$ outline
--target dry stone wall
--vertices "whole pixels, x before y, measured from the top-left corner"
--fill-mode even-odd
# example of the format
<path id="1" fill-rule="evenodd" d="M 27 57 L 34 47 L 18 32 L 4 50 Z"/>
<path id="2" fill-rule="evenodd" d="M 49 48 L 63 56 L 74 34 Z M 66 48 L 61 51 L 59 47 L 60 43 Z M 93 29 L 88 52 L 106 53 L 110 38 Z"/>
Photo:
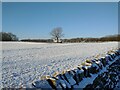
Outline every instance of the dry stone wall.
<path id="1" fill-rule="evenodd" d="M 99 77 L 96 77 L 92 84 L 88 84 L 84 89 L 89 88 L 100 88 L 104 89 L 105 87 L 105 89 L 112 88 L 119 88 L 120 90 L 120 86 L 118 84 L 120 80 L 120 59 L 117 60 L 109 66 L 105 72 L 99 75 L 97 76 Z"/>
<path id="2" fill-rule="evenodd" d="M 64 90 L 68 89 L 85 88 L 83 89 L 90 88 L 115 88 L 117 85 L 117 83 L 120 78 L 120 49 L 118 49 L 118 50 L 110 52 L 104 57 L 102 57 L 98 59 L 90 60 L 86 60 L 82 65 L 76 66 L 78 67 L 72 70 L 69 70 L 65 72 L 61 73 L 63 74 L 58 74 L 56 73 L 53 77 L 45 76 L 45 79 L 43 80 L 39 80 L 32 83 L 33 88 L 50 89 L 59 89 Z"/>

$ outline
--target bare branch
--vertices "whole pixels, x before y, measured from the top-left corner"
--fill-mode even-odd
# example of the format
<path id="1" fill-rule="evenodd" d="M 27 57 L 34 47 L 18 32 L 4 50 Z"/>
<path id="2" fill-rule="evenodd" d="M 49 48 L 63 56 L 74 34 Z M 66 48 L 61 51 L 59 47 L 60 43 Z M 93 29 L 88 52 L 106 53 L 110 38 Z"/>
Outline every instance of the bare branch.
<path id="1" fill-rule="evenodd" d="M 53 38 L 57 40 L 58 43 L 59 41 L 58 40 L 65 35 L 62 33 L 62 28 L 60 27 L 56 27 L 58 28 L 54 28 L 50 33 L 50 34 Z"/>

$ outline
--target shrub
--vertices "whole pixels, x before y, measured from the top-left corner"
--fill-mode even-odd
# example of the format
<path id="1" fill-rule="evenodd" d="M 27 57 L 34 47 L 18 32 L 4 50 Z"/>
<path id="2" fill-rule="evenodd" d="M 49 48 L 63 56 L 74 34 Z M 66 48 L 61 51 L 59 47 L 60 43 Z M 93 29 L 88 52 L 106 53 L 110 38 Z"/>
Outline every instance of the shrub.
<path id="1" fill-rule="evenodd" d="M 18 41 L 18 37 L 15 35 L 11 33 L 4 32 L 0 32 L 0 41 Z"/>

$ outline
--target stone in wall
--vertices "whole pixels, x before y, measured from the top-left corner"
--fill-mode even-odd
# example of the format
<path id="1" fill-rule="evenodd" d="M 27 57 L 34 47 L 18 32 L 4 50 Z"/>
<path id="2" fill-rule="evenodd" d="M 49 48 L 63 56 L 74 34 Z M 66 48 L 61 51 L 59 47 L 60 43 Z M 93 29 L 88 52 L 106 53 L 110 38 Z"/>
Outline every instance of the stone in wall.
<path id="1" fill-rule="evenodd" d="M 58 78 L 59 82 L 60 86 L 61 84 L 62 89 L 69 88 L 67 89 L 71 88 L 71 85 L 64 79 L 63 75 L 59 74 L 59 75 L 55 77 Z"/>
<path id="2" fill-rule="evenodd" d="M 82 68 L 78 68 L 79 72 L 78 70 L 78 74 L 80 81 L 84 78 L 84 70 Z"/>
<path id="3" fill-rule="evenodd" d="M 90 68 L 89 70 L 90 66 L 84 66 L 86 65 L 82 66 L 82 68 L 84 71 L 84 76 L 86 77 L 90 77 L 91 76 L 90 73 Z"/>
<path id="4" fill-rule="evenodd" d="M 84 70 L 83 70 L 79 68 L 75 69 L 74 68 L 75 74 L 73 77 L 76 82 L 77 85 L 83 78 L 84 76 Z"/>
<path id="5" fill-rule="evenodd" d="M 67 82 L 68 80 L 68 82 L 71 86 L 76 84 L 76 82 L 73 78 L 74 74 L 72 71 L 68 71 L 63 75 L 65 78 Z"/>
<path id="6" fill-rule="evenodd" d="M 56 79 L 54 78 L 51 78 L 47 79 L 47 80 L 53 89 L 56 89 L 57 85 Z"/>
<path id="7" fill-rule="evenodd" d="M 98 69 L 101 69 L 103 68 L 103 65 L 100 59 L 98 59 L 94 62 L 99 66 Z M 100 70 L 98 70 L 98 71 L 99 71 Z"/>
<path id="8" fill-rule="evenodd" d="M 89 69 L 89 72 L 93 74 L 97 73 L 98 71 L 99 73 L 99 66 L 95 63 L 93 63 Z"/>
<path id="9" fill-rule="evenodd" d="M 105 67 L 107 63 L 106 62 L 105 57 L 102 57 L 100 60 L 102 63 L 104 67 Z"/>
<path id="10" fill-rule="evenodd" d="M 44 89 L 44 88 L 48 89 L 52 89 L 52 88 L 48 82 L 47 80 L 38 80 L 40 81 L 36 81 L 33 83 L 32 84 L 33 87 L 38 88 Z"/>

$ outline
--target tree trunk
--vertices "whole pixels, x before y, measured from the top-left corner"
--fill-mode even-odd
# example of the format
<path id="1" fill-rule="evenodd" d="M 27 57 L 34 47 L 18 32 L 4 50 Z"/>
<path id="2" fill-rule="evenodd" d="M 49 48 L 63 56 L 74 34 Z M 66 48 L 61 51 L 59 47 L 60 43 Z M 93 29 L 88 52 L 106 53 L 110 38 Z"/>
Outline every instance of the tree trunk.
<path id="1" fill-rule="evenodd" d="M 57 38 L 56 36 L 57 42 L 58 44 L 59 41 L 58 36 Z"/>

